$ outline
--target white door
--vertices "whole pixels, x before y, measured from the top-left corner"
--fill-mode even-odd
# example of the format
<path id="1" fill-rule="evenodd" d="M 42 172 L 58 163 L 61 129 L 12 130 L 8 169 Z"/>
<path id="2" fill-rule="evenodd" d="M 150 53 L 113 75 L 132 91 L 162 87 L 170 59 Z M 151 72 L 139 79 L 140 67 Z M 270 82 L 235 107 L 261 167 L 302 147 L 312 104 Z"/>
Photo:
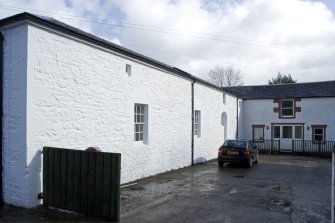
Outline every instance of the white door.
<path id="1" fill-rule="evenodd" d="M 302 140 L 303 130 L 303 126 L 301 125 L 275 125 L 273 129 L 273 139 L 278 140 L 280 140 L 280 150 L 283 151 L 292 151 L 292 140 Z"/>
<path id="2" fill-rule="evenodd" d="M 280 142 L 281 150 L 282 151 L 291 151 L 292 149 L 293 130 L 293 126 L 291 125 L 285 125 L 281 126 L 282 129 L 281 133 L 282 133 Z"/>

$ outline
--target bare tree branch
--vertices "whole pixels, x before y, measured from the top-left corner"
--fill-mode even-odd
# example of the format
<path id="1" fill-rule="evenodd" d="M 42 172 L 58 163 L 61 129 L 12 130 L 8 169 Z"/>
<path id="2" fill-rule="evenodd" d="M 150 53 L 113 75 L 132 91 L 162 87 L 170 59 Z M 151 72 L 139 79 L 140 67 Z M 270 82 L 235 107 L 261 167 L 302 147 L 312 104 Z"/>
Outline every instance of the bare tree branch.
<path id="1" fill-rule="evenodd" d="M 242 76 L 240 75 L 241 71 L 230 66 L 226 67 L 220 66 L 218 65 L 216 66 L 208 72 L 209 77 L 209 81 L 214 84 L 220 87 L 229 86 L 239 86 L 243 85 Z"/>

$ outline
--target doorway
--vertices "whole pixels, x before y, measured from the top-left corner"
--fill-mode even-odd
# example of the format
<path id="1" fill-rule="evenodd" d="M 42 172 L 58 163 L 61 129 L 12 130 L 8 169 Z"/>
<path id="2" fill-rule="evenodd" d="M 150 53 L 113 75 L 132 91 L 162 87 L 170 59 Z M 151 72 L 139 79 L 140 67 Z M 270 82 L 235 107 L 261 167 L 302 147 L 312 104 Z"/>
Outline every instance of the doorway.
<path id="1" fill-rule="evenodd" d="M 303 124 L 295 124 L 292 123 L 288 124 L 272 124 L 272 139 L 275 140 L 279 140 L 280 142 L 280 150 L 283 151 L 292 151 L 292 140 L 303 140 L 303 134 L 304 136 L 303 129 Z"/>

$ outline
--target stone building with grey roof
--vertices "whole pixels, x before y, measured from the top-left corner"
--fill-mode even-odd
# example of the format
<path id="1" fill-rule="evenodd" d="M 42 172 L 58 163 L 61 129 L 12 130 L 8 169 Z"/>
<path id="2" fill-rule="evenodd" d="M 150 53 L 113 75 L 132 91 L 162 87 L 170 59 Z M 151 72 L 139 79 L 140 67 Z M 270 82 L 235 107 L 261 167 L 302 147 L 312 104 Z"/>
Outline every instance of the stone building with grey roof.
<path id="1" fill-rule="evenodd" d="M 240 137 L 254 140 L 260 146 L 271 147 L 272 151 L 290 152 L 294 151 L 315 152 L 329 152 L 333 144 L 326 141 L 335 141 L 335 120 L 333 116 L 335 109 L 335 81 L 324 81 L 320 82 L 270 85 L 226 87 L 223 89 L 243 99 L 239 122 L 240 122 Z"/>

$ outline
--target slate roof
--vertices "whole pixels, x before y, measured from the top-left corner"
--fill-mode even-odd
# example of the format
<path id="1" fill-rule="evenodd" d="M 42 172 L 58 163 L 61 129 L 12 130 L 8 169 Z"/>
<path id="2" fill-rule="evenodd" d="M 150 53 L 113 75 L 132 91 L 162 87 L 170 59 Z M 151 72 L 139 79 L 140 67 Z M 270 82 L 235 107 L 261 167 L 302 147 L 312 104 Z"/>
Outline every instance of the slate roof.
<path id="1" fill-rule="evenodd" d="M 66 33 L 70 35 L 109 49 L 113 51 L 137 60 L 153 65 L 164 70 L 180 76 L 195 82 L 200 83 L 207 86 L 217 90 L 223 92 L 230 94 L 235 95 L 213 84 L 201 79 L 186 72 L 180 69 L 166 64 L 148 57 L 141 54 L 118 45 L 76 28 L 59 21 L 51 17 L 34 14 L 23 12 L 0 20 L 0 27 L 3 26 L 20 21 L 28 20 L 54 29 L 58 31 Z"/>
<path id="2" fill-rule="evenodd" d="M 114 51 L 138 60 L 151 64 L 163 69 L 177 74 L 188 78 L 192 76 L 186 72 L 179 72 L 172 67 L 168 65 L 133 51 L 126 48 L 110 42 L 106 40 L 91 34 L 83 31 L 67 24 L 59 21 L 51 17 L 36 15 L 26 12 L 18 14 L 0 20 L 0 26 L 2 26 L 13 23 L 19 21 L 29 20 L 46 26 L 65 33 L 70 34 L 70 35 L 90 42 L 98 45 L 104 47 L 108 48 Z"/>
<path id="3" fill-rule="evenodd" d="M 247 86 L 235 87 L 228 87 L 220 88 L 213 84 L 192 75 L 180 69 L 176 68 L 133 51 L 81 30 L 74 27 L 70 26 L 51 17 L 36 15 L 26 12 L 18 14 L 0 20 L 0 27 L 2 27 L 14 23 L 27 20 L 49 27 L 53 29 L 100 46 L 129 57 L 155 66 L 169 72 L 190 80 L 207 86 L 220 91 L 225 92 L 231 95 L 245 99 L 261 99 L 284 98 L 292 98 L 297 97 L 301 98 L 306 97 L 335 97 L 335 81 L 305 83 L 282 85 Z"/>
<path id="4" fill-rule="evenodd" d="M 273 99 L 277 98 L 281 99 L 290 98 L 305 98 L 328 97 L 335 97 L 335 81 L 325 81 L 321 82 L 312 82 L 288 84 L 269 85 L 249 86 L 228 87 L 224 87 L 223 89 L 241 98 L 246 99 Z"/>

